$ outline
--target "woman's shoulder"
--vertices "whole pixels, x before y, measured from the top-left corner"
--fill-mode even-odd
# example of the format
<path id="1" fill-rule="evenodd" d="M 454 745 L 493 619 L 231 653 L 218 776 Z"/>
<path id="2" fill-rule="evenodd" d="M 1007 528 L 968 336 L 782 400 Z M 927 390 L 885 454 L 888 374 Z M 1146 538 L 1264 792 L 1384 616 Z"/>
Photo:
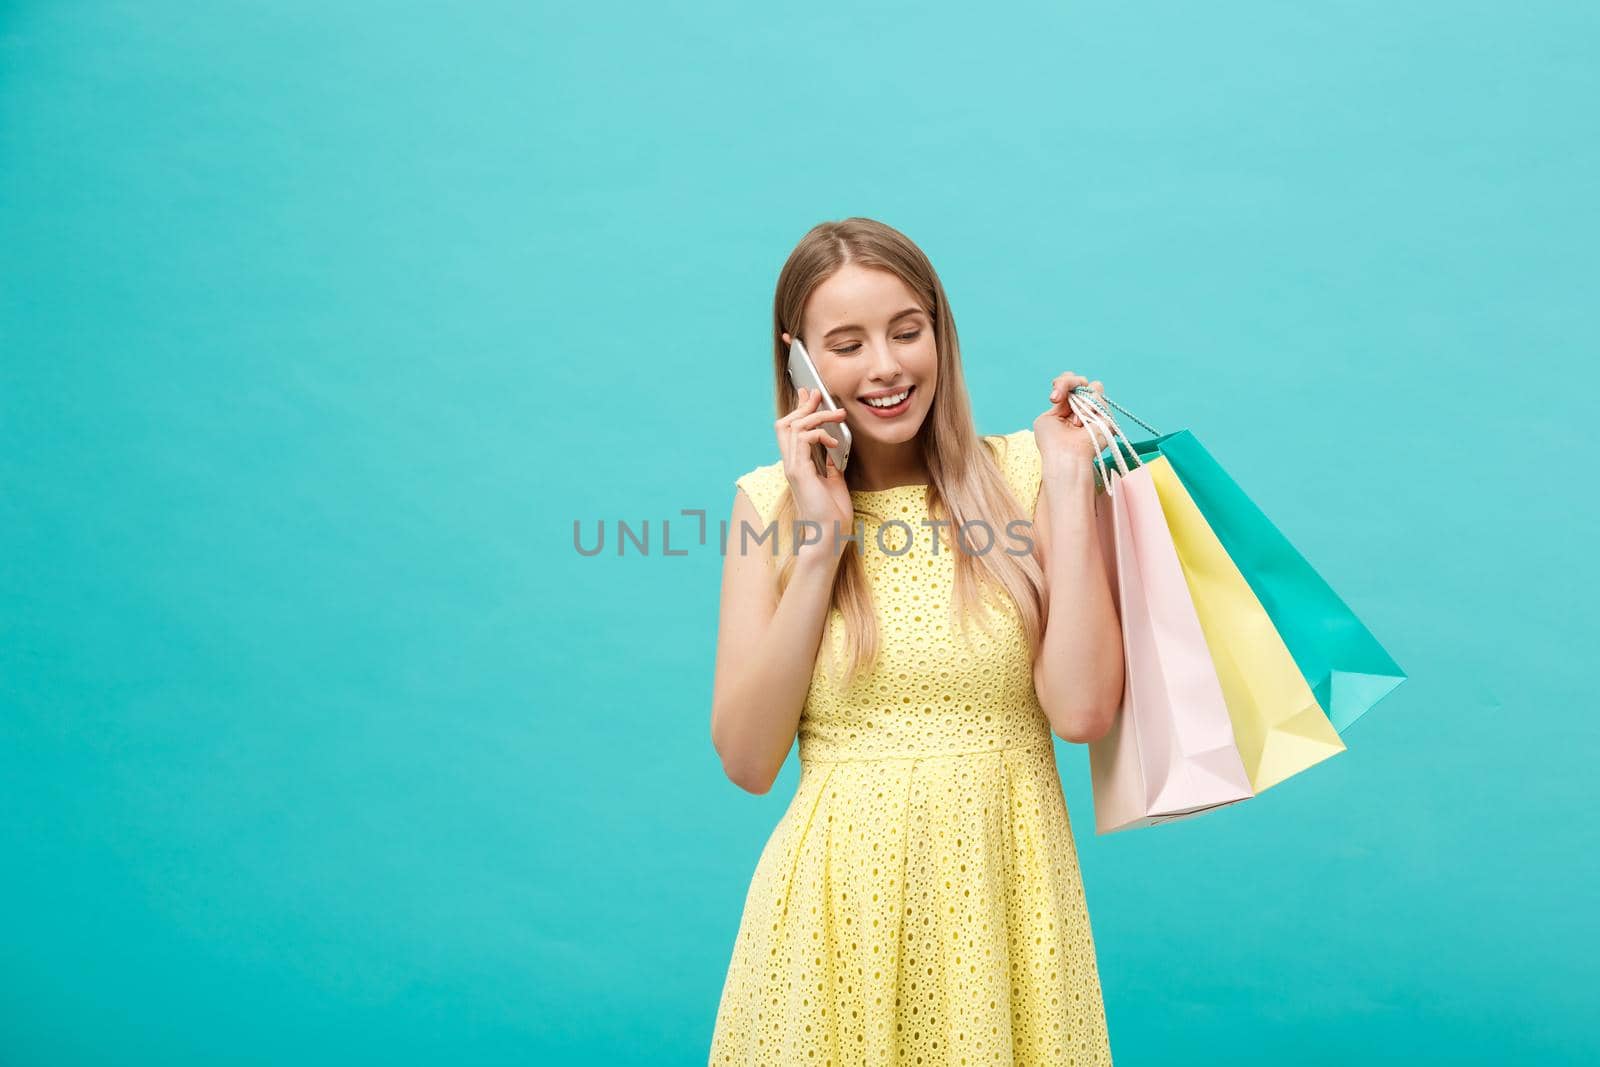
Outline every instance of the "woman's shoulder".
<path id="1" fill-rule="evenodd" d="M 771 522 L 781 497 L 788 485 L 781 458 L 770 463 L 753 468 L 735 479 L 736 486 L 744 491 L 755 507 L 763 522 Z"/>

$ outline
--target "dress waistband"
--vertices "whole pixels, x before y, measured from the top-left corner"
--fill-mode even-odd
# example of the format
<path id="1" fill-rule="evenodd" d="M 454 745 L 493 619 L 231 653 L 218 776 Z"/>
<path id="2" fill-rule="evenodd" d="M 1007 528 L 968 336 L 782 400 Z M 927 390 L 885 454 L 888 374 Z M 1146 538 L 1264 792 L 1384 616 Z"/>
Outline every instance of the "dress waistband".
<path id="1" fill-rule="evenodd" d="M 936 751 L 923 751 L 826 758 L 806 756 L 803 750 L 799 759 L 802 764 L 825 764 L 859 762 L 879 762 L 936 759 L 978 755 L 994 752 L 1053 749 L 1053 734 L 1020 744 Z"/>

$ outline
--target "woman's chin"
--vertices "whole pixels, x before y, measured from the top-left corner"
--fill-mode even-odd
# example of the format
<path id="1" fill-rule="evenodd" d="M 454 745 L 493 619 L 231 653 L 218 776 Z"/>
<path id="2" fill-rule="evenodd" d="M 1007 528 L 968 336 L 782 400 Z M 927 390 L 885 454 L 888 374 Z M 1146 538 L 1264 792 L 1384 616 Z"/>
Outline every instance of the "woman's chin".
<path id="1" fill-rule="evenodd" d="M 906 416 L 889 421 L 883 421 L 876 424 L 869 423 L 862 425 L 860 420 L 854 420 L 851 429 L 853 438 L 859 439 L 866 438 L 876 443 L 887 445 L 900 444 L 916 438 L 925 420 L 926 413 L 908 412 Z M 869 420 L 875 417 L 867 416 Z"/>

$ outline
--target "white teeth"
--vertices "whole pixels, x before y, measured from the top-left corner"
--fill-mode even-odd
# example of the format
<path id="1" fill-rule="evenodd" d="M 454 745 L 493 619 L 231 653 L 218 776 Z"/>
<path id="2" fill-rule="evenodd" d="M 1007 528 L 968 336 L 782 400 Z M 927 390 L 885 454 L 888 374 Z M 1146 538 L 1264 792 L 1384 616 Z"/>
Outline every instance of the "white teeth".
<path id="1" fill-rule="evenodd" d="M 880 398 L 870 398 L 863 401 L 871 406 L 887 408 L 895 406 L 904 401 L 909 394 L 909 389 L 895 396 Z"/>

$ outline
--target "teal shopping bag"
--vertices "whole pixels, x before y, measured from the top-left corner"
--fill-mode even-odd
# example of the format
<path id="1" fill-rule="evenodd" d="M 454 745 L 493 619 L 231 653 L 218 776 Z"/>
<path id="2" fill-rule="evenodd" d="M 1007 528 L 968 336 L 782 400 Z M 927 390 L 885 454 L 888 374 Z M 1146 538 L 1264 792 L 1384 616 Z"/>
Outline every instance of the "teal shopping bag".
<path id="1" fill-rule="evenodd" d="M 1163 455 L 1268 614 L 1335 730 L 1341 733 L 1408 677 L 1368 628 L 1188 429 L 1163 434 L 1097 393 L 1088 394 L 1103 408 L 1109 404 L 1157 436 L 1143 441 L 1119 443 L 1142 457 Z M 1107 464 L 1115 464 L 1108 447 L 1104 452 Z M 1084 386 L 1074 391 L 1090 393 Z"/>

